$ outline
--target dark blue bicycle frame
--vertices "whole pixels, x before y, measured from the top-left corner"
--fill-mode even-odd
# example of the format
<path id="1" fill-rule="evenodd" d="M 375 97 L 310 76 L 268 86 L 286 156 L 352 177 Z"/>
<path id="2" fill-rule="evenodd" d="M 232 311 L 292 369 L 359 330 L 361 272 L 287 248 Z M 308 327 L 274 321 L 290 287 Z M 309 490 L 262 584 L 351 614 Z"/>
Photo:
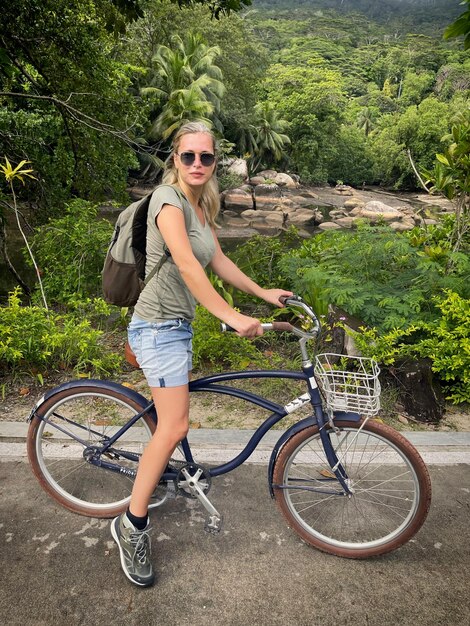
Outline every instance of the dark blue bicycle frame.
<path id="1" fill-rule="evenodd" d="M 329 436 L 329 429 L 325 428 L 329 419 L 323 410 L 322 401 L 313 373 L 313 366 L 302 367 L 302 372 L 283 370 L 262 370 L 222 373 L 201 378 L 190 382 L 189 386 L 190 392 L 208 392 L 224 394 L 239 398 L 272 412 L 270 416 L 258 427 L 242 451 L 231 460 L 221 465 L 208 469 L 210 476 L 214 477 L 230 472 L 245 462 L 254 451 L 262 438 L 274 425 L 289 414 L 285 407 L 251 392 L 222 384 L 236 380 L 264 378 L 279 378 L 305 381 L 313 410 L 313 415 L 296 423 L 283 433 L 273 449 L 268 467 L 268 476 L 270 492 L 273 497 L 273 471 L 278 452 L 287 440 L 301 430 L 309 426 L 317 425 L 328 462 L 344 491 L 348 494 L 347 475 L 336 455 Z M 138 393 L 128 388 L 109 381 L 80 380 L 66 383 L 48 393 L 40 403 L 31 411 L 30 420 L 35 414 L 47 423 L 50 422 L 39 414 L 41 404 L 60 391 L 70 388 L 93 386 L 94 381 L 106 390 L 117 391 L 132 400 L 141 407 L 141 411 L 136 414 L 112 436 L 107 437 L 103 445 L 93 447 L 96 453 L 87 460 L 92 464 L 117 473 L 122 471 L 120 466 L 103 458 L 106 453 L 115 453 L 134 462 L 139 462 L 139 455 L 128 451 L 118 449 L 113 446 L 126 431 L 144 415 L 148 413 L 156 422 L 157 418 L 154 405 Z M 187 463 L 195 463 L 187 437 L 180 443 Z M 361 417 L 354 413 L 335 412 L 333 418 L 357 422 Z M 178 471 L 169 466 L 161 477 L 162 481 L 175 480 Z M 86 446 L 86 442 L 62 428 L 55 422 L 52 426 L 68 434 L 81 443 Z M 65 423 L 71 421 L 63 417 Z"/>

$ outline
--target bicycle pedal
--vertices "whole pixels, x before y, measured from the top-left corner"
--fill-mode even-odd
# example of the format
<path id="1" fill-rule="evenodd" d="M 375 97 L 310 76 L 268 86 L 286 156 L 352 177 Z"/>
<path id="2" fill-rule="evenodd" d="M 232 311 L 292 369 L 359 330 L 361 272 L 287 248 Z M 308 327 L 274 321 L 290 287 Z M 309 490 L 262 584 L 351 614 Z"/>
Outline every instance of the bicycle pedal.
<path id="1" fill-rule="evenodd" d="M 209 533 L 214 534 L 219 533 L 222 527 L 223 523 L 223 516 L 209 515 L 206 519 L 204 530 Z"/>

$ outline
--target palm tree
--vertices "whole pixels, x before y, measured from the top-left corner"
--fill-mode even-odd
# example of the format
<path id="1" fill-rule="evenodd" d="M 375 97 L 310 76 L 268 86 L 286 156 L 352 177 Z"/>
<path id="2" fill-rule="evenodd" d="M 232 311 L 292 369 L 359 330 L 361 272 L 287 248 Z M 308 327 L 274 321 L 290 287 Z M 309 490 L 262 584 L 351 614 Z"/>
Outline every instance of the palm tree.
<path id="1" fill-rule="evenodd" d="M 374 117 L 373 113 L 371 109 L 366 107 L 359 112 L 357 119 L 357 123 L 358 127 L 364 129 L 365 135 L 367 137 L 374 127 Z"/>
<path id="2" fill-rule="evenodd" d="M 278 114 L 273 105 L 267 101 L 259 103 L 255 106 L 255 116 L 254 126 L 256 130 L 254 139 L 256 143 L 255 157 L 258 162 L 258 166 L 262 162 L 267 165 L 270 163 L 280 161 L 284 154 L 286 146 L 291 143 L 289 137 L 283 132 L 289 123 L 285 120 L 279 119 Z"/>
<path id="3" fill-rule="evenodd" d="M 220 69 L 215 63 L 216 58 L 220 53 L 220 49 L 216 46 L 209 47 L 199 34 L 191 34 L 184 40 L 178 35 L 173 37 L 174 48 L 160 45 L 153 59 L 154 72 L 149 86 L 141 90 L 142 95 L 155 97 L 156 108 L 161 109 L 150 130 L 150 137 L 168 139 L 181 122 L 193 120 L 201 120 L 222 130 L 217 114 L 220 109 L 220 100 L 225 90 Z"/>

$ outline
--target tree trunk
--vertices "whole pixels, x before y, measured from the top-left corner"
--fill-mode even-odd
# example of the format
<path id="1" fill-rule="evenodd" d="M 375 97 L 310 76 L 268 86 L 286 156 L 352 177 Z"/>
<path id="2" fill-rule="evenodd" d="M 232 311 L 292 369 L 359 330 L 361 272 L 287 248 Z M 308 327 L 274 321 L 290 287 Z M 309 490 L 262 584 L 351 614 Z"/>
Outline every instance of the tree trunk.
<path id="1" fill-rule="evenodd" d="M 410 360 L 402 361 L 389 370 L 393 377 L 399 393 L 399 400 L 403 406 L 405 411 L 418 420 L 423 422 L 438 423 L 444 415 L 445 404 L 440 384 L 434 379 L 429 358 L 414 361 Z"/>

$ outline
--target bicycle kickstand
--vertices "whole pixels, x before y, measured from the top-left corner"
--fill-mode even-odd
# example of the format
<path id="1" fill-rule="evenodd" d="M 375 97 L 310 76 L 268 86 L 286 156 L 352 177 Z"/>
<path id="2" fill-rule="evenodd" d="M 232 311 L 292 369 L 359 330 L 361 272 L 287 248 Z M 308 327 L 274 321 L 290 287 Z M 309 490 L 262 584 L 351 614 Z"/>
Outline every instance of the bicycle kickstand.
<path id="1" fill-rule="evenodd" d="M 188 490 L 193 497 L 197 498 L 208 513 L 204 528 L 206 532 L 215 534 L 221 531 L 223 521 L 223 517 L 211 503 L 198 483 L 199 476 L 192 476 L 187 469 L 183 468 L 181 471 L 186 480 L 179 483 L 179 486 Z"/>

